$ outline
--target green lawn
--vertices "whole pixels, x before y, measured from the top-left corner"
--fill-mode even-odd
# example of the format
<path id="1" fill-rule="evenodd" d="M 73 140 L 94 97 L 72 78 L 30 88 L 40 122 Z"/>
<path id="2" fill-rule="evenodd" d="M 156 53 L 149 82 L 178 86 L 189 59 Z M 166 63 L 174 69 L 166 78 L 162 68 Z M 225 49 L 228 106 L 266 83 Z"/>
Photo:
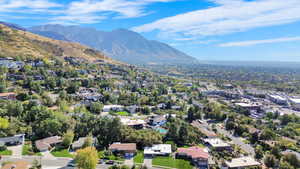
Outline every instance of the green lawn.
<path id="1" fill-rule="evenodd" d="M 124 111 L 120 112 L 117 112 L 118 115 L 123 116 L 129 116 L 129 113 Z"/>
<path id="2" fill-rule="evenodd" d="M 12 151 L 10 150 L 3 150 L 5 151 L 0 151 L 0 155 L 12 155 Z"/>
<path id="3" fill-rule="evenodd" d="M 182 169 L 191 169 L 194 167 L 189 163 L 191 162 L 181 159 L 174 159 L 171 157 L 156 157 L 152 160 L 152 164 L 157 166 L 161 166 L 173 168 Z"/>
<path id="4" fill-rule="evenodd" d="M 134 163 L 143 163 L 144 159 L 144 155 L 143 151 L 138 151 L 138 152 L 134 158 Z"/>
<path id="5" fill-rule="evenodd" d="M 34 152 L 32 148 L 32 145 L 30 144 L 24 144 L 23 147 L 22 151 L 22 155 L 32 155 L 41 156 L 43 155 L 39 152 Z"/>
<path id="6" fill-rule="evenodd" d="M 55 150 L 51 151 L 51 154 L 56 157 L 66 157 L 73 158 L 74 156 L 73 155 L 69 153 L 68 149 L 53 149 Z"/>

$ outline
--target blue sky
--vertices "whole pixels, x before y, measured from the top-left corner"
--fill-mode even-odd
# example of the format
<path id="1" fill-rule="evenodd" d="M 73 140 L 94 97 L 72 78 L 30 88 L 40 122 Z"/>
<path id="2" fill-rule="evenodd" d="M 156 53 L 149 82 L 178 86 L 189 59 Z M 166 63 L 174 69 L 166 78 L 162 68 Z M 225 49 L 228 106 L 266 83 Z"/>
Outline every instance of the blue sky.
<path id="1" fill-rule="evenodd" d="M 241 61 L 245 60 L 262 61 L 295 61 L 300 62 L 300 0 L 0 0 L 0 20 L 15 23 L 25 27 L 46 24 L 54 24 L 79 25 L 108 31 L 113 29 L 122 28 L 130 29 L 140 33 L 147 38 L 165 42 L 176 48 L 181 50 L 201 60 L 236 60 Z"/>

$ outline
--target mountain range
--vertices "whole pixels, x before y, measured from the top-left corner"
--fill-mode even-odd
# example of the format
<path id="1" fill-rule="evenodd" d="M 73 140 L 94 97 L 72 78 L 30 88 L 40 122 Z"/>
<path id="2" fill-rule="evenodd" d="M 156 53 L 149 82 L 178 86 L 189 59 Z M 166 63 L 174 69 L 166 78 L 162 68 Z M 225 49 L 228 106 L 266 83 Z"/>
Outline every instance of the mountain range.
<path id="1" fill-rule="evenodd" d="M 9 57 L 22 59 L 27 60 L 52 58 L 61 59 L 65 57 L 70 57 L 79 58 L 91 61 L 95 61 L 100 60 L 110 63 L 119 63 L 106 56 L 101 52 L 91 48 L 82 45 L 78 43 L 56 40 L 45 37 L 26 31 L 23 28 L 13 24 L 3 23 L 3 21 L 0 25 L 0 57 Z"/>
<path id="2" fill-rule="evenodd" d="M 107 56 L 120 61 L 132 64 L 184 64 L 197 63 L 198 61 L 194 58 L 164 43 L 152 40 L 148 40 L 139 34 L 135 32 L 129 30 L 123 29 L 119 29 L 109 32 L 97 30 L 93 28 L 89 28 L 77 26 L 49 25 L 44 25 L 42 26 L 37 26 L 28 28 L 27 30 L 40 35 L 54 39 L 81 43 L 82 44 L 98 50 L 102 52 Z"/>

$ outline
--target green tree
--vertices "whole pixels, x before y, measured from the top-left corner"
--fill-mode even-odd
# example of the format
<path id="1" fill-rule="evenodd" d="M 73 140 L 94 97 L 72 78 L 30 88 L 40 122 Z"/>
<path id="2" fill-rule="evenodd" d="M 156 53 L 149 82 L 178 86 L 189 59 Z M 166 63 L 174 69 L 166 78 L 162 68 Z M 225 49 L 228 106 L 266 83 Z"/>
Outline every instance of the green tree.
<path id="1" fill-rule="evenodd" d="M 276 135 L 271 129 L 267 128 L 263 130 L 260 136 L 260 139 L 265 140 L 271 140 L 275 138 L 276 136 Z"/>
<path id="2" fill-rule="evenodd" d="M 256 145 L 255 152 L 255 158 L 258 159 L 262 159 L 263 157 L 263 152 L 264 154 L 262 146 L 258 145 L 257 147 Z"/>
<path id="3" fill-rule="evenodd" d="M 287 153 L 289 154 L 284 155 L 282 159 L 287 162 L 295 168 L 300 168 L 300 159 L 299 161 L 296 155 L 292 153 Z"/>
<path id="4" fill-rule="evenodd" d="M 91 112 L 96 114 L 100 114 L 102 112 L 103 106 L 102 104 L 98 102 L 95 102 L 91 104 L 90 109 Z"/>
<path id="5" fill-rule="evenodd" d="M 294 167 L 289 164 L 289 163 L 285 161 L 281 161 L 279 165 L 279 169 L 294 169 Z"/>
<path id="6" fill-rule="evenodd" d="M 264 160 L 265 165 L 269 168 L 272 168 L 276 166 L 277 161 L 278 161 L 274 155 L 272 155 L 268 154 L 268 156 L 267 154 Z"/>
<path id="7" fill-rule="evenodd" d="M 85 140 L 83 145 L 82 148 L 91 147 L 93 146 L 93 138 L 90 136 L 88 136 Z"/>
<path id="8" fill-rule="evenodd" d="M 76 153 L 75 160 L 78 168 L 81 169 L 95 169 L 98 162 L 98 157 L 97 150 L 93 147 L 85 147 L 87 148 L 77 150 Z"/>
<path id="9" fill-rule="evenodd" d="M 66 147 L 68 147 L 72 144 L 74 137 L 74 132 L 70 130 L 68 130 L 63 136 L 63 140 L 62 144 Z"/>

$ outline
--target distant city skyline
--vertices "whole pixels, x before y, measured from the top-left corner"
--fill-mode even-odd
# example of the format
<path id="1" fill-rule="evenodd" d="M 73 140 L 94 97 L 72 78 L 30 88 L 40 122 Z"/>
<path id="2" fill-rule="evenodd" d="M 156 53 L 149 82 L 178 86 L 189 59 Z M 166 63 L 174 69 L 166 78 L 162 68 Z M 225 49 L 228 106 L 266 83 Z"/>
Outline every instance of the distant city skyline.
<path id="1" fill-rule="evenodd" d="M 140 33 L 147 38 L 164 42 L 200 60 L 207 60 L 248 61 L 284 61 L 291 62 L 295 61 L 300 62 L 300 0 L 182 0 L 4 0 L 0 2 L 0 20 L 18 24 L 24 27 L 49 24 L 77 25 L 109 31 L 114 29 L 123 28 L 129 29 Z"/>

